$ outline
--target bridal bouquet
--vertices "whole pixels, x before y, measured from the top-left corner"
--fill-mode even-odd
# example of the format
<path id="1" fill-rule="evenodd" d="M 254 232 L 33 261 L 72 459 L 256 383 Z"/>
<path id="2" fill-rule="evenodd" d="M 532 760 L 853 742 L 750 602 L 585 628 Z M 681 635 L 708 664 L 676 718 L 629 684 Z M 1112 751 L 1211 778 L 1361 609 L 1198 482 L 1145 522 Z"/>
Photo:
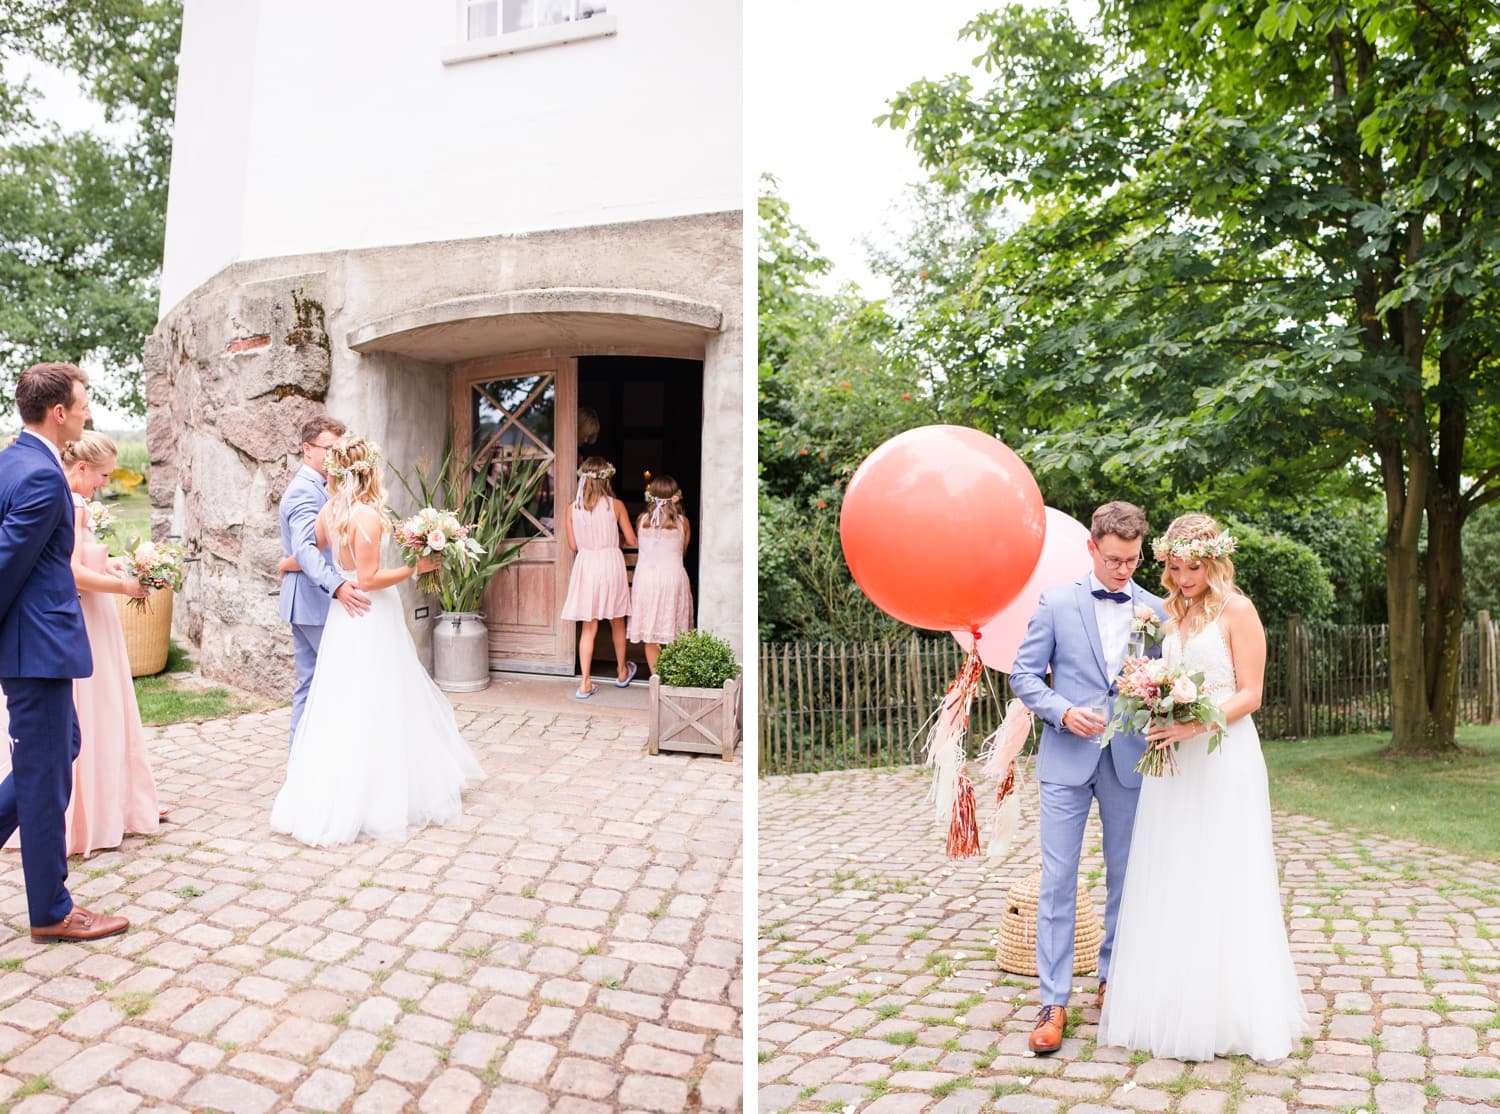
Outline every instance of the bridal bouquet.
<path id="1" fill-rule="evenodd" d="M 1143 731 L 1153 722 L 1199 723 L 1209 732 L 1208 751 L 1217 749 L 1225 722 L 1223 712 L 1203 693 L 1204 675 L 1201 671 L 1190 671 L 1181 665 L 1169 667 L 1160 659 L 1137 657 L 1127 659 L 1120 675 L 1112 729 L 1117 734 L 1135 734 Z M 1159 776 L 1178 773 L 1174 746 L 1160 747 L 1150 745 L 1134 768 L 1144 775 Z"/>
<path id="2" fill-rule="evenodd" d="M 127 550 L 123 559 L 126 573 L 149 591 L 161 589 L 180 590 L 183 584 L 182 548 L 169 542 L 159 543 L 144 541 Z M 129 606 L 142 609 L 147 606 L 147 598 L 128 597 L 125 602 Z"/>
<path id="3" fill-rule="evenodd" d="M 405 561 L 413 565 L 423 557 L 438 555 L 444 567 L 468 567 L 484 556 L 482 547 L 470 535 L 470 527 L 462 523 L 455 512 L 426 506 L 406 520 L 396 522 L 394 529 L 395 539 Z M 438 593 L 441 573 L 421 573 L 417 578 L 418 587 L 425 592 Z"/>

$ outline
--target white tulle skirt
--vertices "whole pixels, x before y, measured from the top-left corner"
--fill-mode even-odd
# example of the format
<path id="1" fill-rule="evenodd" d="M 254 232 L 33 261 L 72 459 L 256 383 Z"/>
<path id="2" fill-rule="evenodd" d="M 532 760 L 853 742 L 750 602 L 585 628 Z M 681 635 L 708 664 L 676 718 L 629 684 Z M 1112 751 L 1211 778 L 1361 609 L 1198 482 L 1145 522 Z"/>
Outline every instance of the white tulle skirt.
<path id="1" fill-rule="evenodd" d="M 271 827 L 310 845 L 323 846 L 351 842 L 361 837 L 398 838 L 429 823 L 448 823 L 461 816 L 463 786 L 482 777 L 481 767 L 457 729 L 452 707 L 421 665 L 404 622 L 398 593 L 391 588 L 371 593 L 372 606 L 364 616 L 352 620 L 338 603 L 331 607 L 306 705 L 292 747 L 286 780 L 272 807 Z"/>
<path id="2" fill-rule="evenodd" d="M 1231 725 L 1219 749 L 1208 754 L 1204 735 L 1178 745 L 1179 774 L 1144 778 L 1138 805 L 1098 1042 L 1151 1052 L 1153 1056 L 1199 1062 L 1220 1055 L 1245 1054 L 1261 1062 L 1284 1059 L 1308 1029 L 1308 1017 L 1294 969 L 1285 928 L 1273 845 L 1266 769 L 1254 723 L 1248 716 Z"/>

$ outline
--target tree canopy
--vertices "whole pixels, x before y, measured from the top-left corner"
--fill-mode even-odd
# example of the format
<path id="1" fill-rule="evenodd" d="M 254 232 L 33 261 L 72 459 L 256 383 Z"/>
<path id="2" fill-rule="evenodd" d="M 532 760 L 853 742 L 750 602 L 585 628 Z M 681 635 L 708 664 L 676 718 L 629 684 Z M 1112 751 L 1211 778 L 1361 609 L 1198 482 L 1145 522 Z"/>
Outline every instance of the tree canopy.
<path id="1" fill-rule="evenodd" d="M 130 139 L 122 142 L 88 132 L 67 134 L 42 119 L 35 90 L 14 78 L 11 65 L 0 80 L 0 388 L 0 413 L 11 410 L 15 377 L 29 364 L 49 358 L 102 366 L 106 374 L 92 385 L 95 396 L 132 413 L 145 411 L 140 382 L 141 348 L 156 321 L 181 24 L 180 0 L 0 0 L 0 60 L 30 57 L 73 73 L 102 108 L 106 119 L 129 129 Z"/>
<path id="2" fill-rule="evenodd" d="M 979 46 L 981 73 L 918 82 L 893 100 L 888 123 L 904 129 L 936 182 L 984 215 L 1023 202 L 1031 212 L 1013 231 L 977 242 L 966 274 L 920 298 L 950 350 L 959 341 L 998 431 L 1044 476 L 1089 471 L 1127 486 L 1148 476 L 1168 490 L 1198 490 L 1231 500 L 1296 499 L 1335 483 L 1374 488 L 1384 503 L 1395 748 L 1406 752 L 1451 749 L 1462 607 L 1462 524 L 1500 494 L 1496 271 L 1500 263 L 1500 163 L 1496 147 L 1498 10 L 1451 0 L 1265 3 L 1106 0 L 1096 26 L 1079 28 L 1066 11 L 1013 7 L 977 17 L 962 32 Z"/>

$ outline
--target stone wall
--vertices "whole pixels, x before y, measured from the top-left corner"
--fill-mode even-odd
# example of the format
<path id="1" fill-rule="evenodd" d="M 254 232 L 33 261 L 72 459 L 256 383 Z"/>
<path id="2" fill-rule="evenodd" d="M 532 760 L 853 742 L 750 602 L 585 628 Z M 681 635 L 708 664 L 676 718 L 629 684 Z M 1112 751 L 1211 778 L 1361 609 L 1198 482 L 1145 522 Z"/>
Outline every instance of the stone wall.
<path id="1" fill-rule="evenodd" d="M 166 319 L 144 351 L 153 537 L 179 536 L 193 558 L 175 618 L 177 633 L 196 645 L 204 674 L 268 694 L 286 694 L 294 685 L 289 632 L 277 613 L 277 563 L 281 555 L 278 500 L 300 464 L 300 427 L 323 410 L 332 372 L 331 346 L 323 318 L 324 275 L 309 274 L 207 292 Z"/>

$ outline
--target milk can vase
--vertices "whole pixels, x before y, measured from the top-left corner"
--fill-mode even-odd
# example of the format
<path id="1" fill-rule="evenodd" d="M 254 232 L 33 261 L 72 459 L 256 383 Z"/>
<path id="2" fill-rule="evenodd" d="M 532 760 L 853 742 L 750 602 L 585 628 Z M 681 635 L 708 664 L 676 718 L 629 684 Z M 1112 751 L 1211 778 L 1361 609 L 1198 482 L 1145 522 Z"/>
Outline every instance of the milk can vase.
<path id="1" fill-rule="evenodd" d="M 481 690 L 490 685 L 488 632 L 481 612 L 440 612 L 433 633 L 433 678 L 438 687 L 448 692 L 465 692 Z"/>

